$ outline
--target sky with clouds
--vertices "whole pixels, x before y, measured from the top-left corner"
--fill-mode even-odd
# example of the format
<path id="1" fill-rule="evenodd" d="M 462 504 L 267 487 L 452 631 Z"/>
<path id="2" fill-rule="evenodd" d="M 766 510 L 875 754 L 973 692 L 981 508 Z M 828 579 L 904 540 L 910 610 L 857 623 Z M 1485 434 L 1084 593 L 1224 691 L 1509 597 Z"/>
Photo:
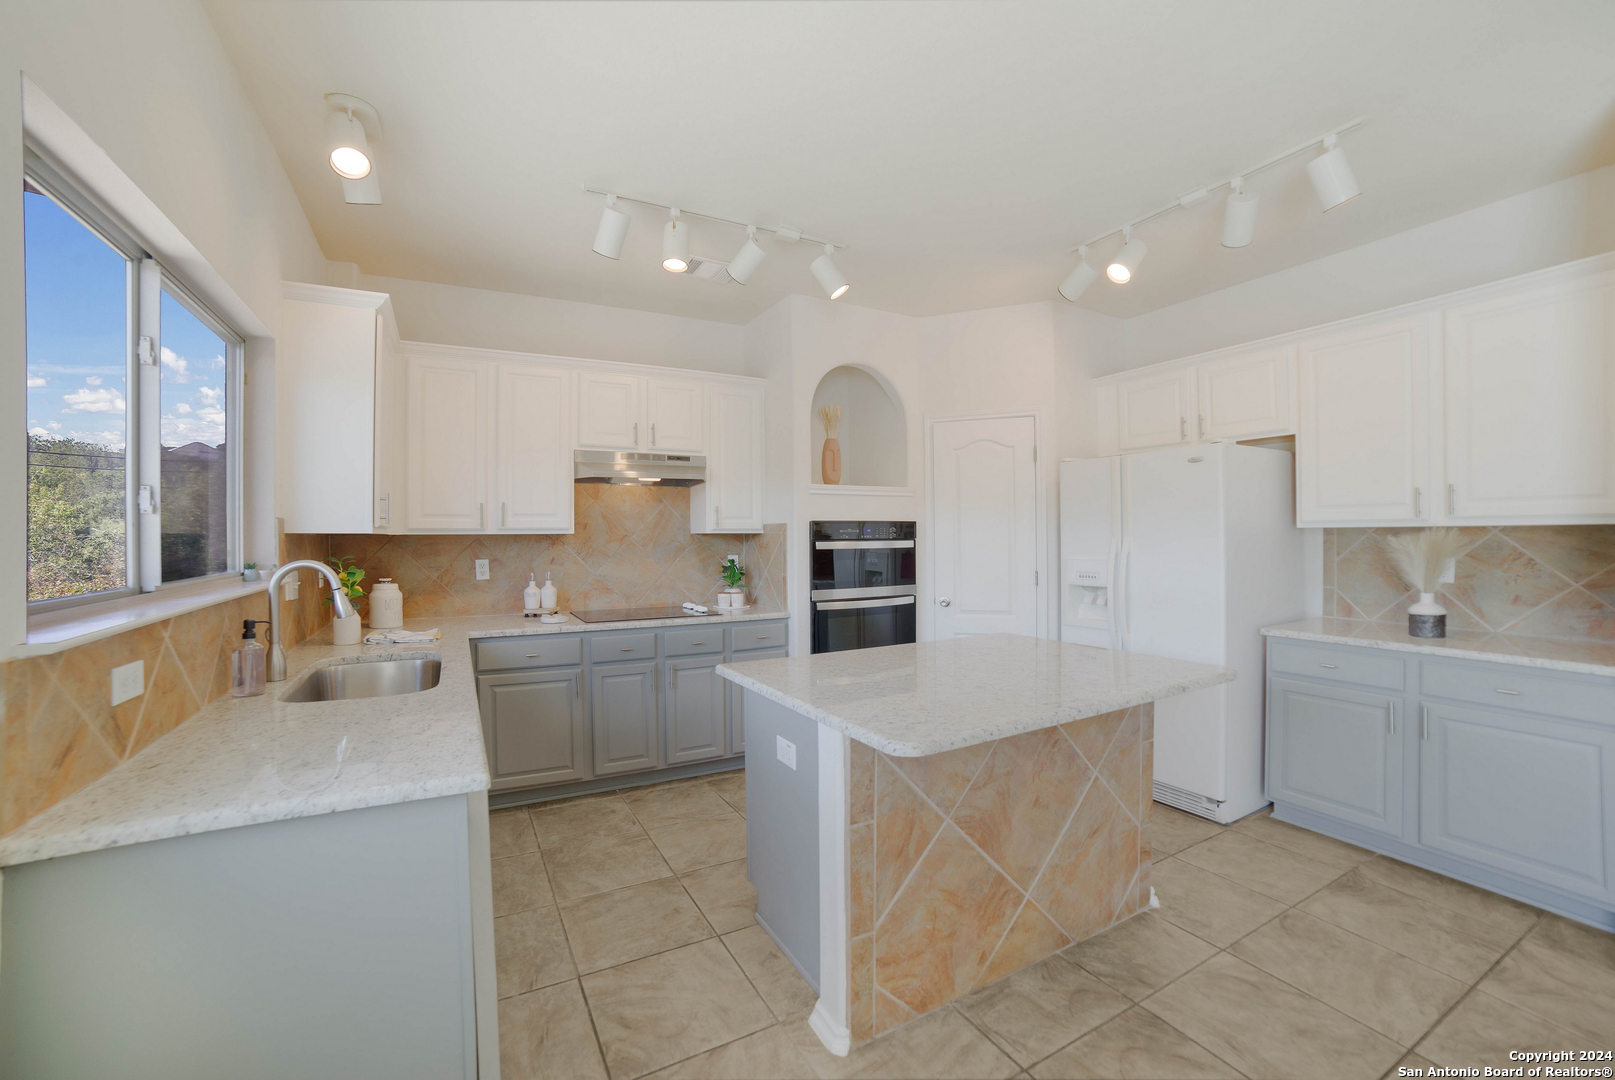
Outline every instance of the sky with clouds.
<path id="1" fill-rule="evenodd" d="M 27 423 L 31 434 L 84 439 L 120 448 L 125 444 L 127 261 L 46 196 L 25 192 L 25 257 L 27 300 Z M 225 438 L 225 342 L 165 291 L 162 297 L 161 398 L 162 445 L 171 447 L 197 441 L 216 446 Z"/>

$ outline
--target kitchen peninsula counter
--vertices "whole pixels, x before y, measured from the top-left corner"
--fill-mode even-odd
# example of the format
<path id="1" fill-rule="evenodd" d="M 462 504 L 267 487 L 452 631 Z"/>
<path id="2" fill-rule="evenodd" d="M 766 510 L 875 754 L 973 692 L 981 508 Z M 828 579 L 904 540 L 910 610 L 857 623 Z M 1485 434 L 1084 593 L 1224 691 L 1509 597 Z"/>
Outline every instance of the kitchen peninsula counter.
<path id="1" fill-rule="evenodd" d="M 1153 701 L 1234 680 L 1233 669 L 1003 634 L 723 665 L 717 671 L 746 691 L 748 868 L 758 892 L 757 918 L 820 994 L 809 1023 L 836 1054 L 1124 920 L 1150 905 Z"/>

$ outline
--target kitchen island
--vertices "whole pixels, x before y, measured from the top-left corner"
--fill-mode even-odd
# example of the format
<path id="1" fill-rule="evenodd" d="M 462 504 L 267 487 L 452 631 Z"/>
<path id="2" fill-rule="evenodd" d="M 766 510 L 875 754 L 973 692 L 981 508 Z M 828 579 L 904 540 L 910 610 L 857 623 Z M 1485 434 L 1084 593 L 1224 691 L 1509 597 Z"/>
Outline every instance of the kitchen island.
<path id="1" fill-rule="evenodd" d="M 1229 668 L 1002 634 L 724 665 L 717 672 L 745 690 L 748 729 L 747 784 L 748 868 L 758 892 L 757 918 L 820 995 L 809 1022 L 831 1052 L 840 1053 L 1131 916 L 1150 905 L 1153 701 L 1233 680 Z"/>

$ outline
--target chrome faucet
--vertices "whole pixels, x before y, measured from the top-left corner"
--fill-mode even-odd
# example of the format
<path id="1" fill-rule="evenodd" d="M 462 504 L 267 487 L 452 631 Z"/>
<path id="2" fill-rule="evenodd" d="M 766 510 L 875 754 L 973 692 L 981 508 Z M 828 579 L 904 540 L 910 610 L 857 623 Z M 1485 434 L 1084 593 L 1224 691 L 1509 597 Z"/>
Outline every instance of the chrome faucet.
<path id="1" fill-rule="evenodd" d="M 288 572 L 303 568 L 309 568 L 323 573 L 331 585 L 336 619 L 355 616 L 355 609 L 335 571 L 327 565 L 311 560 L 296 560 L 281 565 L 270 577 L 268 585 L 271 618 L 265 680 L 272 683 L 286 679 L 286 658 L 280 635 L 280 597 L 276 589 Z"/>

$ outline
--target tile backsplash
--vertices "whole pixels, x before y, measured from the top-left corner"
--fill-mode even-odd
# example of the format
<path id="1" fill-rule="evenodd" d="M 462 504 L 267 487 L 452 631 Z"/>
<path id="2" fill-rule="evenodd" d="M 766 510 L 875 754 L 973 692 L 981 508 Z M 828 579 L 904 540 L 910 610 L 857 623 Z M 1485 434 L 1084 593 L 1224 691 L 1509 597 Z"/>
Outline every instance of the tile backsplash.
<path id="1" fill-rule="evenodd" d="M 560 608 L 583 610 L 712 601 L 723 586 L 718 569 L 727 555 L 737 555 L 748 572 L 745 585 L 753 603 L 782 608 L 786 579 L 783 525 L 769 525 L 758 535 L 691 536 L 689 524 L 689 488 L 576 484 L 575 532 L 562 535 L 333 535 L 328 539 L 330 556 L 352 555 L 366 572 L 366 587 L 387 576 L 402 589 L 406 618 L 438 618 L 519 612 L 530 572 L 541 585 L 548 572 L 558 588 Z M 477 581 L 474 570 L 476 560 L 488 559 L 490 579 Z"/>
<path id="2" fill-rule="evenodd" d="M 1442 586 L 1437 597 L 1448 610 L 1449 627 L 1572 640 L 1615 641 L 1615 525 L 1521 526 L 1463 528 L 1466 550 L 1457 561 L 1455 583 Z M 1323 588 L 1324 615 L 1404 623 L 1406 607 L 1417 598 L 1392 568 L 1382 537 L 1405 529 L 1333 529 L 1324 531 Z"/>

